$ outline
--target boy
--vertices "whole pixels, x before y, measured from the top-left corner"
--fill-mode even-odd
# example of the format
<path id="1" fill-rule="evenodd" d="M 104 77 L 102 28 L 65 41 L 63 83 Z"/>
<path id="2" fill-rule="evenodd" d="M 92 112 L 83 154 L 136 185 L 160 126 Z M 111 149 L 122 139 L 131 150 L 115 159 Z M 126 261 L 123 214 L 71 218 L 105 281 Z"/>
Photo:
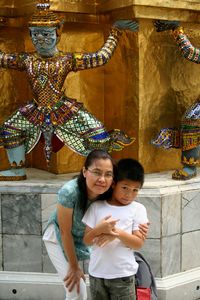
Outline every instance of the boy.
<path id="1" fill-rule="evenodd" d="M 84 237 L 85 244 L 92 245 L 92 249 L 89 266 L 91 298 L 95 300 L 121 299 L 132 300 L 136 300 L 135 291 L 135 275 L 137 271 L 138 265 L 135 260 L 133 249 L 137 249 L 141 248 L 144 242 L 144 238 L 139 229 L 139 224 L 148 223 L 147 215 L 145 207 L 141 204 L 134 201 L 144 181 L 144 170 L 141 164 L 136 160 L 128 158 L 129 159 L 122 159 L 118 162 L 117 169 L 117 173 L 114 179 L 113 188 L 113 193 L 111 199 L 103 201 L 95 201 L 88 209 L 82 220 L 86 225 L 86 229 Z M 95 244 L 95 237 L 98 242 Z"/>

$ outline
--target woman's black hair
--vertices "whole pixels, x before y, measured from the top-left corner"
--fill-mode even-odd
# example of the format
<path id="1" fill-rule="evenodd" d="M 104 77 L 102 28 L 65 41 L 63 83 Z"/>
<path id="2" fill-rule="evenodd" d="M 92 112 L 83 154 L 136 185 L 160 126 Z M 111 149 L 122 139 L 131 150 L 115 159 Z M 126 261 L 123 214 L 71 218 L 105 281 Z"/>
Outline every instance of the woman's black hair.
<path id="1" fill-rule="evenodd" d="M 98 149 L 90 152 L 87 157 L 84 164 L 85 169 L 87 169 L 93 164 L 94 160 L 103 159 L 108 159 L 112 162 L 113 166 L 113 170 L 115 173 L 115 163 L 111 156 L 104 150 Z M 87 208 L 88 196 L 87 190 L 86 181 L 85 177 L 83 175 L 83 171 L 81 170 L 79 175 L 78 178 L 78 185 L 80 192 L 80 200 L 79 205 L 84 214 Z M 106 192 L 98 196 L 97 199 L 102 200 L 108 199 L 111 197 L 112 193 L 112 187 L 110 187 Z"/>

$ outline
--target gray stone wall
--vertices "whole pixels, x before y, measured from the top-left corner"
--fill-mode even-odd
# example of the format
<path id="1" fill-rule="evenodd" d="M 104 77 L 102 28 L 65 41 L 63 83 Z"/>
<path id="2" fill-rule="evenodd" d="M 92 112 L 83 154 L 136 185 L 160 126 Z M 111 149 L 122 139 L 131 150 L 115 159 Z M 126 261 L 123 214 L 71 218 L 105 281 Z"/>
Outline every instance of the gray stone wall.
<path id="1" fill-rule="evenodd" d="M 42 189 L 36 193 L 27 192 L 26 189 L 23 193 L 23 188 L 19 188 L 18 192 L 12 193 L 4 193 L 0 194 L 0 212 L 1 210 L 0 226 L 0 271 L 35 272 L 55 273 L 55 270 L 49 259 L 44 245 L 42 241 L 42 234 L 50 215 L 56 207 L 57 195 L 55 191 L 51 194 L 42 193 Z"/>
<path id="2" fill-rule="evenodd" d="M 172 190 L 170 194 L 170 187 L 167 192 L 169 193 L 168 195 L 161 194 L 157 196 L 154 195 L 146 197 L 142 194 L 139 201 L 144 204 L 147 208 L 150 221 L 151 222 L 149 236 L 141 252 L 147 257 L 151 264 L 154 273 L 156 277 L 163 277 L 200 267 L 200 212 L 199 208 L 200 194 L 200 190 L 196 189 L 187 191 L 179 189 L 179 191 Z"/>
<path id="3" fill-rule="evenodd" d="M 174 274 L 200 267 L 200 213 L 199 209 L 200 191 L 200 178 L 189 182 L 175 182 L 168 178 L 168 174 L 165 174 L 163 180 L 153 179 L 152 175 L 148 175 L 145 184 L 138 197 L 138 201 L 144 204 L 147 209 L 149 219 L 151 224 L 148 237 L 143 248 L 141 251 L 150 263 L 154 274 L 158 278 L 162 278 Z M 5 271 L 54 273 L 55 270 L 49 259 L 42 241 L 42 233 L 46 225 L 48 218 L 56 206 L 57 196 L 57 192 L 64 182 L 62 181 L 49 184 L 49 186 L 44 182 L 38 180 L 38 183 L 27 182 L 19 183 L 16 187 L 13 182 L 12 185 L 6 188 L 0 184 L 0 270 Z"/>

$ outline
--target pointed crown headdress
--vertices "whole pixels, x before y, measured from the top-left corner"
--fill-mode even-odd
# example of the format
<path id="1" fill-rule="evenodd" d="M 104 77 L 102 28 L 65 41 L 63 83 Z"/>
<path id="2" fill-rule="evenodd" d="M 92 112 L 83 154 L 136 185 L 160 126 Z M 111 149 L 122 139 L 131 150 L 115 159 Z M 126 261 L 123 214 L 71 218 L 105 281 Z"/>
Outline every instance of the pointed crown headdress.
<path id="1" fill-rule="evenodd" d="M 33 14 L 28 23 L 29 27 L 35 27 L 42 26 L 51 27 L 60 27 L 63 23 L 63 22 L 54 12 L 50 10 L 50 1 L 48 0 L 40 0 L 40 2 L 36 5 L 37 9 L 35 13 Z"/>

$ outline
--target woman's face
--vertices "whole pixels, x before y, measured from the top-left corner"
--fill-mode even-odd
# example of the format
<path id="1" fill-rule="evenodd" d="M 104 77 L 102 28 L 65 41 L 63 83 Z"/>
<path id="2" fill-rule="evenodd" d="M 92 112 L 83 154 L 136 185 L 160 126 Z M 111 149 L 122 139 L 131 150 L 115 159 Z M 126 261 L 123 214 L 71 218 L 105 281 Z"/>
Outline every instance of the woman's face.
<path id="1" fill-rule="evenodd" d="M 86 179 L 86 185 L 89 199 L 94 199 L 105 192 L 109 189 L 113 181 L 113 165 L 110 159 L 95 159 L 91 165 L 86 169 L 84 166 L 83 171 L 83 175 Z"/>
<path id="2" fill-rule="evenodd" d="M 56 49 L 57 38 L 56 29 L 57 28 L 45 27 L 30 27 L 30 30 L 32 42 L 38 53 L 43 56 L 48 56 L 48 55 L 53 53 Z"/>

